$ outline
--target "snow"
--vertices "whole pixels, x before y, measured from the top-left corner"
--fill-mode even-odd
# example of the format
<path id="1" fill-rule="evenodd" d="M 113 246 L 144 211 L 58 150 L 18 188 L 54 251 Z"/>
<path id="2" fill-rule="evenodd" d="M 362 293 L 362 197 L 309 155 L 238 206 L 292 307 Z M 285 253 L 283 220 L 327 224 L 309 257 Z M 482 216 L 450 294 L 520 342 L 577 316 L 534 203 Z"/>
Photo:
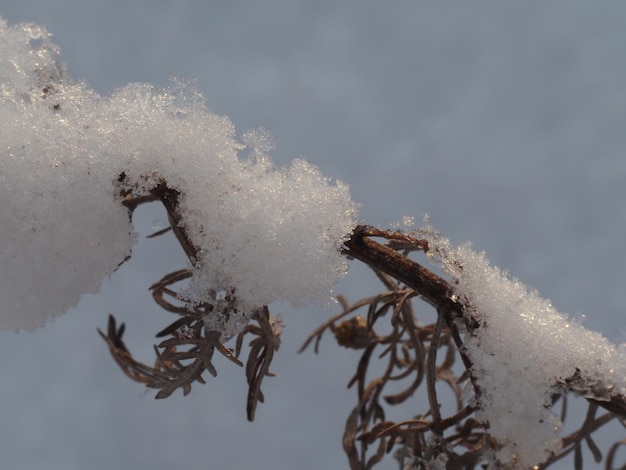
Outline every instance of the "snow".
<path id="1" fill-rule="evenodd" d="M 102 281 L 130 254 L 136 239 L 126 209 L 121 205 L 120 190 L 130 188 L 141 194 L 163 179 L 181 193 L 182 223 L 199 251 L 187 297 L 194 302 L 208 300 L 209 288 L 222 293 L 235 288 L 242 317 L 214 323 L 230 333 L 243 325 L 251 309 L 280 299 L 297 305 L 328 302 L 337 278 L 347 270 L 338 248 L 354 226 L 357 210 L 346 185 L 328 180 L 313 166 L 299 159 L 287 168 L 275 169 L 268 154 L 273 146 L 266 130 L 245 133 L 239 140 L 229 119 L 208 112 L 201 96 L 188 86 L 175 81 L 169 89 L 159 89 L 147 84 L 132 84 L 104 98 L 83 84 L 73 82 L 61 68 L 58 52 L 45 29 L 35 25 L 9 26 L 0 20 L 0 108 L 4 118 L 0 126 L 0 261 L 2 265 L 0 328 L 33 330 L 75 305 L 84 293 L 97 292 Z M 569 386 L 582 395 L 602 400 L 626 390 L 626 352 L 557 311 L 536 292 L 489 263 L 485 256 L 466 245 L 455 247 L 428 226 L 421 235 L 430 241 L 431 257 L 455 280 L 455 296 L 470 307 L 465 312 L 481 326 L 464 338 L 482 394 L 474 398 L 480 407 L 477 418 L 489 424 L 490 433 L 503 444 L 493 457 L 501 462 L 519 461 L 522 466 L 533 466 L 559 447 L 559 422 L 547 407 L 551 394 L 560 390 L 567 379 L 576 378 Z"/>
<path id="2" fill-rule="evenodd" d="M 239 140 L 230 119 L 207 112 L 202 96 L 191 87 L 177 81 L 164 90 L 142 83 L 131 84 L 105 97 L 70 79 L 60 65 L 59 51 L 44 28 L 26 24 L 11 26 L 0 20 L 0 111 L 4 118 L 0 127 L 0 260 L 2 267 L 0 329 L 33 330 L 77 304 L 82 294 L 97 292 L 102 281 L 130 254 L 136 238 L 120 193 L 144 194 L 163 181 L 180 195 L 181 224 L 197 250 L 193 278 L 185 294 L 188 301 L 195 303 L 210 301 L 215 293 L 235 292 L 238 315 L 232 315 L 224 331 L 230 336 L 245 323 L 253 309 L 279 300 L 298 305 L 329 303 L 337 278 L 345 274 L 347 267 L 339 249 L 354 226 L 357 209 L 345 184 L 326 179 L 315 166 L 297 159 L 287 168 L 275 169 L 268 154 L 273 144 L 266 130 L 248 132 Z"/>
<path id="3" fill-rule="evenodd" d="M 473 364 L 473 374 L 480 389 L 480 396 L 474 397 L 479 409 L 475 418 L 489 425 L 489 433 L 503 445 L 493 456 L 498 462 L 528 468 L 545 460 L 551 453 L 559 450 L 561 444 L 559 434 L 562 423 L 550 410 L 551 395 L 565 390 L 566 380 L 572 390 L 586 397 L 598 400 L 608 400 L 612 394 L 624 394 L 626 390 L 626 351 L 623 346 L 617 347 L 598 333 L 590 331 L 558 311 L 535 291 L 507 273 L 490 264 L 484 253 L 474 252 L 469 244 L 454 246 L 429 225 L 419 230 L 419 236 L 428 239 L 430 258 L 452 276 L 454 295 L 465 307 L 463 313 L 480 325 L 473 332 L 465 334 L 466 351 Z"/>

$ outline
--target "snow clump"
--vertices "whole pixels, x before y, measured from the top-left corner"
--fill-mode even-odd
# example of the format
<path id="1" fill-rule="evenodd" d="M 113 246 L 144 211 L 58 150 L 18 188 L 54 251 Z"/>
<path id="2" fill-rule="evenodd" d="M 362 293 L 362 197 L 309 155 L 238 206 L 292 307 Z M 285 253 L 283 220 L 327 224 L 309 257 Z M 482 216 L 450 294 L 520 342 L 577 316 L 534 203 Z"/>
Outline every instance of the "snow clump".
<path id="1" fill-rule="evenodd" d="M 626 394 L 626 352 L 623 346 L 617 347 L 598 333 L 590 331 L 558 311 L 535 291 L 496 267 L 490 265 L 484 253 L 475 253 L 469 244 L 455 246 L 427 225 L 419 231 L 419 236 L 428 240 L 430 257 L 453 277 L 452 284 L 457 301 L 464 306 L 464 313 L 479 326 L 471 333 L 465 334 L 466 351 L 473 364 L 472 372 L 480 389 L 480 396 L 474 398 L 479 408 L 475 416 L 478 420 L 488 424 L 490 434 L 498 440 L 502 447 L 493 456 L 495 463 L 522 468 L 530 468 L 544 461 L 562 445 L 558 434 L 563 423 L 550 411 L 552 394 L 569 389 L 586 397 L 598 400 L 609 400 L 611 395 Z"/>
<path id="2" fill-rule="evenodd" d="M 280 299 L 297 305 L 328 303 L 337 279 L 348 269 L 339 250 L 354 226 L 357 209 L 345 184 L 328 180 L 315 166 L 297 159 L 287 168 L 275 169 L 267 153 L 272 143 L 264 131 L 247 134 L 240 142 L 230 119 L 207 112 L 202 97 L 190 87 L 176 83 L 164 90 L 145 84 L 131 84 L 104 98 L 83 84 L 72 81 L 59 63 L 59 53 L 45 28 L 31 24 L 10 25 L 0 20 L 0 180 L 0 329 L 33 330 L 77 304 L 82 294 L 98 292 L 102 279 L 111 274 L 130 253 L 136 239 L 127 209 L 122 205 L 123 190 L 143 195 L 162 182 L 179 193 L 181 224 L 197 251 L 193 279 L 186 295 L 191 303 L 207 301 L 217 292 L 235 292 L 239 317 L 230 319 L 241 327 L 251 310 Z"/>

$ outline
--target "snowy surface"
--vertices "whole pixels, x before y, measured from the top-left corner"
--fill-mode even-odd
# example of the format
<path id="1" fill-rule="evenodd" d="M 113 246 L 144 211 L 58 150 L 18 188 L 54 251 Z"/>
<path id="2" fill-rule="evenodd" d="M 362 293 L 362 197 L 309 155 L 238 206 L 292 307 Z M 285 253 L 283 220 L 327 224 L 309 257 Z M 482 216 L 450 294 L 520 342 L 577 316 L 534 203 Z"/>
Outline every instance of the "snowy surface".
<path id="1" fill-rule="evenodd" d="M 12 24 L 36 21 L 53 33 L 68 72 L 104 97 L 131 82 L 147 82 L 166 89 L 171 77 L 194 81 L 212 111 L 230 117 L 242 134 L 261 125 L 272 132 L 277 148 L 271 154 L 279 166 L 286 166 L 298 155 L 316 164 L 324 174 L 347 182 L 366 222 L 384 227 L 406 215 L 430 214 L 432 223 L 456 244 L 471 240 L 476 251 L 486 250 L 490 260 L 539 290 L 559 311 L 587 315 L 581 324 L 619 343 L 626 339 L 623 293 L 626 265 L 621 248 L 626 230 L 624 213 L 626 162 L 626 107 L 625 4 L 566 1 L 506 4 L 496 0 L 345 3 L 322 0 L 314 3 L 186 0 L 167 2 L 111 0 L 104 2 L 22 0 L 3 4 L 0 14 Z M 108 469 L 123 466 L 141 469 L 257 468 L 262 461 L 265 467 L 313 469 L 347 467 L 339 441 L 347 410 L 354 404 L 355 392 L 344 388 L 358 358 L 324 339 L 320 356 L 294 354 L 305 338 L 330 312 L 325 309 L 294 310 L 280 303 L 271 306 L 273 313 L 282 313 L 287 325 L 272 371 L 278 375 L 265 383 L 265 399 L 253 424 L 246 423 L 244 373 L 226 362 L 216 364 L 219 375 L 187 396 L 157 401 L 120 373 L 94 329 L 104 327 L 109 311 L 127 323 L 128 342 L 151 359 L 154 333 L 171 321 L 153 304 L 147 288 L 165 273 L 185 267 L 185 258 L 172 237 L 145 240 L 166 217 L 156 206 L 139 209 L 132 227 L 139 233 L 132 259 L 105 281 L 100 294 L 84 296 L 76 308 L 31 334 L 0 333 L 2 420 L 0 435 L 5 467 L 25 469 Z M 336 289 L 353 301 L 381 288 L 372 274 L 354 263 Z M 626 436 L 617 426 L 596 439 L 604 453 L 609 443 Z M 585 416 L 573 404 L 569 415 L 577 425 Z M 435 314 L 426 305 L 418 310 L 427 322 Z M 573 469 L 571 458 L 554 469 Z M 585 451 L 585 465 L 593 468 L 592 456 Z"/>
<path id="2" fill-rule="evenodd" d="M 551 394 L 572 390 L 579 395 L 598 400 L 609 400 L 612 395 L 626 394 L 626 350 L 613 344 L 600 334 L 586 329 L 579 323 L 559 312 L 545 299 L 518 279 L 490 264 L 484 253 L 474 252 L 469 243 L 455 247 L 429 225 L 419 230 L 419 236 L 429 241 L 429 256 L 452 277 L 452 284 L 457 301 L 465 306 L 464 312 L 468 319 L 477 323 L 478 327 L 471 333 L 466 333 L 464 342 L 481 394 L 473 399 L 480 408 L 476 415 L 478 420 L 488 424 L 490 434 L 500 442 L 501 446 L 495 453 L 496 461 L 506 464 L 516 462 L 524 469 L 541 463 L 561 448 L 560 433 L 563 424 L 551 411 Z M 564 385 L 574 381 L 572 388 Z"/>
<path id="3" fill-rule="evenodd" d="M 217 303 L 210 316 L 220 315 L 216 293 L 234 293 L 237 315 L 230 314 L 227 323 L 212 321 L 230 337 L 238 332 L 255 309 L 279 300 L 301 306 L 313 302 L 323 306 L 330 302 L 334 285 L 348 268 L 339 250 L 355 224 L 356 208 L 344 183 L 331 184 L 314 165 L 296 159 L 288 168 L 276 170 L 266 152 L 271 149 L 271 139 L 262 130 L 245 134 L 246 146 L 238 141 L 231 121 L 206 111 L 201 95 L 180 83 L 161 90 L 147 84 L 131 84 L 104 98 L 81 83 L 73 83 L 61 67 L 56 48 L 43 28 L 29 24 L 10 26 L 0 20 L 0 81 L 2 88 L 0 142 L 0 200 L 4 201 L 0 209 L 0 262 L 8 276 L 0 284 L 0 298 L 8 299 L 0 319 L 0 328 L 30 330 L 76 305 L 81 294 L 98 292 L 101 281 L 129 256 L 135 239 L 130 219 L 122 203 L 125 194 L 147 195 L 162 183 L 178 193 L 180 223 L 196 252 L 193 262 L 194 276 L 184 295 L 192 303 Z M 239 153 L 247 149 L 250 156 L 241 159 Z"/>

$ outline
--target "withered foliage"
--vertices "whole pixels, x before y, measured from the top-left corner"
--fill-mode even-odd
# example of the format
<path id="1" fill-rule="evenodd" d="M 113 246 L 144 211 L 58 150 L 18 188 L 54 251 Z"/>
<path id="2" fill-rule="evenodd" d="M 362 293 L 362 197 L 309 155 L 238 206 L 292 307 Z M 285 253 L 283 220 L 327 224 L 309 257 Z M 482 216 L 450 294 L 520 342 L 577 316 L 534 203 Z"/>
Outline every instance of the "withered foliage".
<path id="1" fill-rule="evenodd" d="M 368 226 L 358 226 L 344 245 L 344 255 L 369 265 L 384 286 L 383 292 L 351 304 L 342 296 L 337 297 L 343 310 L 312 333 L 301 349 L 312 345 L 317 353 L 324 332 L 331 331 L 340 346 L 362 351 L 355 373 L 347 385 L 356 389 L 356 405 L 347 416 L 343 439 L 343 447 L 352 470 L 371 469 L 391 454 L 401 470 L 436 468 L 467 469 L 484 466 L 485 452 L 499 445 L 489 435 L 488 425 L 474 419 L 475 401 L 468 397 L 480 397 L 481 393 L 472 376 L 472 362 L 464 352 L 463 337 L 480 327 L 463 314 L 466 307 L 454 301 L 452 285 L 411 258 L 411 252 L 428 252 L 428 243 L 401 232 L 384 231 Z M 280 343 L 281 324 L 264 306 L 250 313 L 251 322 L 239 333 L 234 350 L 226 347 L 221 333 L 208 327 L 206 319 L 216 308 L 218 297 L 201 305 L 191 305 L 183 301 L 174 285 L 190 278 L 193 271 L 184 269 L 167 275 L 150 287 L 155 303 L 177 317 L 156 335 L 161 340 L 154 348 L 156 359 L 153 367 L 135 360 L 123 340 L 124 328 L 110 315 L 107 332 L 99 331 L 119 366 L 128 377 L 158 391 L 155 398 L 166 398 L 180 388 L 186 396 L 194 382 L 205 383 L 204 372 L 217 375 L 212 356 L 216 351 L 238 366 L 244 366 L 241 353 L 246 338 L 250 337 L 248 357 L 245 362 L 245 373 L 248 385 L 247 416 L 252 421 L 258 403 L 264 400 L 261 386 L 264 378 L 272 375 L 268 368 Z M 588 411 L 579 429 L 562 438 L 562 450 L 536 469 L 542 469 L 570 455 L 575 469 L 583 468 L 583 449 L 588 449 L 596 466 L 604 460 L 606 469 L 615 469 L 616 455 L 626 439 L 615 442 L 604 455 L 591 435 L 612 420 L 626 428 L 626 397 L 603 390 L 610 399 L 603 401 L 587 398 Z M 130 187 L 121 193 L 130 214 L 142 203 L 160 201 L 168 213 L 170 227 L 155 234 L 172 230 L 192 264 L 197 252 L 180 223 L 177 192 L 162 182 L 147 194 L 138 194 Z M 560 409 L 561 421 L 566 419 L 568 393 L 586 389 L 582 377 L 575 375 L 559 385 L 553 397 L 553 408 Z M 236 313 L 236 291 L 234 287 L 219 299 L 220 314 Z M 406 420 L 394 421 L 390 416 L 398 405 L 409 412 Z M 427 304 L 432 308 L 418 314 L 414 308 Z M 451 406 L 442 406 L 444 392 L 448 403 L 451 392 L 453 398 Z M 123 173 L 118 180 L 123 185 L 126 177 Z"/>
<path id="2" fill-rule="evenodd" d="M 343 446 L 352 468 L 371 468 L 396 446 L 404 448 L 399 455 L 403 461 L 411 455 L 420 456 L 429 459 L 441 452 L 445 446 L 468 446 L 476 451 L 456 460 L 457 464 L 474 463 L 480 459 L 480 446 L 485 433 L 476 422 L 468 418 L 474 410 L 462 400 L 462 391 L 468 380 L 467 373 L 458 374 L 455 370 L 457 350 L 449 330 L 439 321 L 427 325 L 419 323 L 413 309 L 412 299 L 419 295 L 414 290 L 401 287 L 389 276 L 374 270 L 388 290 L 377 295 L 363 299 L 351 306 L 342 295 L 338 298 L 344 310 L 316 330 L 303 346 L 301 351 L 314 341 L 316 352 L 323 334 L 326 330 L 332 331 L 337 342 L 344 347 L 363 350 L 356 372 L 347 387 L 355 386 L 357 393 L 357 404 L 348 417 L 343 439 Z M 428 407 L 422 412 L 405 421 L 396 423 L 387 419 L 385 409 L 390 406 L 403 404 L 413 397 L 420 386 L 426 386 Z M 435 384 L 437 380 L 447 384 L 456 398 L 456 412 L 445 419 L 441 416 Z M 377 334 L 373 326 L 386 320 L 391 323 L 391 331 L 385 334 Z M 367 376 L 372 373 L 371 367 L 375 361 L 383 361 L 384 372 L 373 378 Z M 444 442 L 443 431 L 456 427 L 457 431 Z M 373 456 L 368 454 L 374 444 Z M 358 315 L 359 311 L 366 312 L 365 316 Z"/>
<path id="3" fill-rule="evenodd" d="M 222 338 L 222 332 L 209 329 L 206 320 L 220 302 L 220 315 L 226 316 L 236 313 L 234 289 L 218 301 L 216 292 L 213 300 L 199 305 L 192 305 L 181 300 L 180 293 L 173 289 L 173 285 L 192 277 L 192 270 L 185 269 L 169 273 L 150 287 L 154 300 L 161 308 L 177 316 L 176 320 L 155 335 L 163 340 L 154 347 L 156 359 L 153 367 L 138 361 L 134 358 L 122 339 L 125 328 L 123 323 L 118 327 L 115 318 L 110 315 L 106 334 L 97 330 L 106 342 L 114 359 L 128 377 L 150 388 L 157 389 L 156 398 L 166 398 L 179 388 L 185 396 L 189 393 L 194 382 L 205 383 L 203 374 L 206 370 L 215 378 L 217 371 L 212 361 L 216 351 L 241 367 L 244 363 L 239 359 L 245 338 L 251 337 L 245 371 L 249 389 L 247 401 L 247 418 L 253 421 L 257 404 L 264 401 L 261 386 L 264 377 L 272 375 L 269 369 L 274 353 L 279 348 L 281 328 L 280 319 L 271 316 L 266 306 L 251 312 L 251 322 L 237 337 L 235 352 L 222 343 L 231 338 Z M 166 208 L 172 229 L 193 264 L 196 251 L 179 223 L 180 217 L 177 211 L 177 193 L 162 183 L 148 194 L 136 196 L 130 190 L 124 194 L 124 202 L 130 213 L 141 204 L 160 200 Z M 124 175 L 120 175 L 120 182 L 124 180 Z M 164 230 L 152 235 L 162 234 Z"/>
<path id="4" fill-rule="evenodd" d="M 490 437 L 488 426 L 475 420 L 471 396 L 480 397 L 481 391 L 474 383 L 471 373 L 471 361 L 463 352 L 463 337 L 478 327 L 462 315 L 463 306 L 451 301 L 452 287 L 446 281 L 412 260 L 408 255 L 413 251 L 428 251 L 428 243 L 399 232 L 382 231 L 372 227 L 360 226 L 346 244 L 345 254 L 368 264 L 385 287 L 382 292 L 350 305 L 343 296 L 337 297 L 343 310 L 314 331 L 300 350 L 312 345 L 317 353 L 324 332 L 331 331 L 339 345 L 363 351 L 355 373 L 347 385 L 356 389 L 357 403 L 347 418 L 343 439 L 343 447 L 352 469 L 371 469 L 391 453 L 401 470 L 434 468 L 467 469 L 485 466 L 484 452 L 499 445 Z M 623 468 L 614 466 L 617 451 L 626 441 L 621 440 L 612 445 L 604 457 L 591 434 L 613 420 L 626 427 L 626 409 L 623 396 L 614 395 L 607 401 L 588 400 L 588 412 L 579 429 L 562 438 L 562 450 L 536 469 L 546 468 L 567 456 L 573 456 L 573 468 L 583 468 L 583 447 L 587 448 L 593 459 L 593 469 L 604 460 L 606 469 Z M 562 385 L 563 392 L 553 395 L 553 406 L 560 409 L 561 421 L 566 419 L 568 383 Z M 402 411 L 410 410 L 406 420 L 394 421 L 388 418 L 393 406 L 404 404 Z M 442 403 L 443 386 L 454 396 L 454 403 L 444 416 Z M 416 315 L 414 303 L 418 299 L 431 305 L 434 311 Z M 373 238 L 384 238 L 386 243 L 378 243 Z M 580 378 L 572 377 L 572 383 Z"/>

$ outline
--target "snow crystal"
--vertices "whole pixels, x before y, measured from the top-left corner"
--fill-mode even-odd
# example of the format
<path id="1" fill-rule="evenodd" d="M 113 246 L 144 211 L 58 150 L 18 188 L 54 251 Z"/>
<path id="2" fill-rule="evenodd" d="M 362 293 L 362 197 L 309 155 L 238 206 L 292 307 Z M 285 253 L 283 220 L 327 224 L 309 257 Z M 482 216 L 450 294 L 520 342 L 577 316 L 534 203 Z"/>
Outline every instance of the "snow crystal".
<path id="1" fill-rule="evenodd" d="M 209 301 L 215 292 L 234 292 L 239 318 L 231 318 L 228 329 L 245 321 L 251 310 L 280 299 L 296 305 L 328 303 L 337 278 L 348 268 L 340 253 L 341 245 L 354 226 L 357 208 L 345 183 L 333 183 L 309 163 L 296 159 L 289 168 L 275 169 L 267 153 L 274 146 L 266 130 L 248 132 L 240 143 L 228 118 L 207 112 L 201 96 L 190 87 L 177 82 L 165 90 L 146 84 L 131 84 L 104 98 L 80 83 L 73 82 L 59 65 L 58 51 L 45 29 L 35 25 L 9 25 L 0 18 L 0 108 L 4 118 L 0 126 L 0 263 L 4 268 L 0 285 L 0 328 L 32 330 L 75 305 L 82 294 L 97 292 L 101 283 L 130 253 L 136 238 L 127 211 L 121 203 L 121 192 L 146 193 L 163 181 L 179 194 L 181 222 L 197 252 L 193 278 L 185 294 L 190 302 Z"/>
<path id="2" fill-rule="evenodd" d="M 476 399 L 480 408 L 475 418 L 488 424 L 490 433 L 503 444 L 494 457 L 501 463 L 517 462 L 524 469 L 544 461 L 560 448 L 559 431 L 562 424 L 550 409 L 552 394 L 568 388 L 586 397 L 607 401 L 611 394 L 623 394 L 626 390 L 626 351 L 613 345 L 600 334 L 589 331 L 559 312 L 535 291 L 496 267 L 491 266 L 483 253 L 474 253 L 469 244 L 454 246 L 430 227 L 420 229 L 420 236 L 428 240 L 430 250 L 429 255 L 454 279 L 452 283 L 456 297 L 465 307 L 465 313 L 480 326 L 473 332 L 465 335 L 465 343 L 481 393 Z"/>

